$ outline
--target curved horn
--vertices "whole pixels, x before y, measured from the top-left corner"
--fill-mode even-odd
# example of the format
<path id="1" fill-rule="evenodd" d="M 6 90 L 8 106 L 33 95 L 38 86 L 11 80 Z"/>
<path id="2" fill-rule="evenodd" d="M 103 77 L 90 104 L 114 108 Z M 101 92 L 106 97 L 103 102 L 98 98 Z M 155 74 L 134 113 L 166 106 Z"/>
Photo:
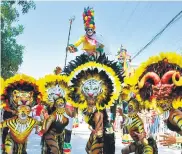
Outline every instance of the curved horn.
<path id="1" fill-rule="evenodd" d="M 173 83 L 177 86 L 182 86 L 182 75 L 181 77 L 180 72 L 175 72 L 172 77 L 172 79 Z M 178 80 L 175 79 L 178 78 Z"/>
<path id="2" fill-rule="evenodd" d="M 166 84 L 169 83 L 169 80 L 172 79 L 173 74 L 177 71 L 172 70 L 167 72 L 162 76 L 161 81 L 162 84 Z"/>
<path id="3" fill-rule="evenodd" d="M 160 82 L 160 78 L 156 73 L 152 72 L 147 72 L 149 73 L 145 74 L 138 84 L 138 86 L 140 89 L 143 88 L 143 87 L 145 83 L 148 79 L 152 79 L 154 81 L 154 85 L 158 84 Z"/>

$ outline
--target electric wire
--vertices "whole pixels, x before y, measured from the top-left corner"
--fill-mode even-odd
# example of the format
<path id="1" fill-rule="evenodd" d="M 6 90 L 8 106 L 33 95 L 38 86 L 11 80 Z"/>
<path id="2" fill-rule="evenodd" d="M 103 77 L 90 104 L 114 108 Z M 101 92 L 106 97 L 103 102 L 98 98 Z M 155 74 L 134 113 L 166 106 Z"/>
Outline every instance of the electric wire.
<path id="1" fill-rule="evenodd" d="M 133 60 L 135 58 L 149 46 L 156 40 L 160 37 L 158 36 L 161 36 L 164 31 L 170 26 L 180 19 L 182 16 L 182 11 L 181 11 L 174 17 L 173 18 L 162 30 L 153 37 L 151 41 L 148 42 L 143 48 L 139 50 L 140 51 L 136 53 L 138 54 L 134 55 L 134 57 L 130 60 Z"/>

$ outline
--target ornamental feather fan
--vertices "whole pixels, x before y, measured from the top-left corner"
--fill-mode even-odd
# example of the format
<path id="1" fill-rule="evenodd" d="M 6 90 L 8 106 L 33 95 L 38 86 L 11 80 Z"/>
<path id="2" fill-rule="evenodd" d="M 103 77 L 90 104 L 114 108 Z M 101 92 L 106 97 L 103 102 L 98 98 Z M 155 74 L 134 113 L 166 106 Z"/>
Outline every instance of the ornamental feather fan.
<path id="1" fill-rule="evenodd" d="M 101 60 L 92 61 L 94 60 L 89 60 L 89 59 L 86 55 L 82 55 L 78 57 L 77 56 L 76 60 L 70 62 L 68 66 L 64 69 L 65 73 L 69 74 L 68 83 L 70 90 L 68 96 L 69 94 L 69 100 L 68 102 L 72 103 L 72 105 L 81 109 L 83 109 L 87 108 L 88 104 L 87 100 L 87 96 L 94 96 L 96 99 L 96 106 L 97 110 L 102 110 L 113 105 L 120 95 L 121 89 L 122 91 L 121 86 L 123 79 L 122 75 L 119 75 L 120 71 L 117 67 L 116 63 L 110 61 L 103 55 L 99 58 L 97 58 Z"/>
<path id="2" fill-rule="evenodd" d="M 20 105 L 28 105 L 32 107 L 38 103 L 39 103 L 42 98 L 42 93 L 39 88 L 36 82 L 36 78 L 35 80 L 33 77 L 23 74 L 16 74 L 16 75 L 8 79 L 4 82 L 4 89 L 1 96 L 2 96 L 1 99 L 5 104 L 2 106 L 5 108 L 13 107 L 15 109 Z M 12 98 L 13 100 L 13 101 L 11 100 Z"/>
<path id="3" fill-rule="evenodd" d="M 166 106 L 165 103 L 167 104 L 170 103 L 175 109 L 180 107 L 182 103 L 182 56 L 176 53 L 172 52 L 164 52 L 166 53 L 161 53 L 157 56 L 150 57 L 146 62 L 142 63 L 140 67 L 136 69 L 135 74 L 131 77 L 129 77 L 125 78 L 125 84 L 131 86 L 135 92 L 142 106 L 146 106 L 144 107 L 150 109 L 156 109 L 157 111 L 161 110 L 157 107 L 160 105 L 158 104 L 163 102 L 163 106 Z"/>

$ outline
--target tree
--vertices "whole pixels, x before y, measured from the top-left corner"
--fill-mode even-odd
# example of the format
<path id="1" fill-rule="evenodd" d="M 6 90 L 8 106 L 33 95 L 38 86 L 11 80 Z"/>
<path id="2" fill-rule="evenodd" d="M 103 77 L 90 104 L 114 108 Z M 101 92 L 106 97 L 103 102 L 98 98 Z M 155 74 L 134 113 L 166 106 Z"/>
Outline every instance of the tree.
<path id="1" fill-rule="evenodd" d="M 32 1 L 24 1 L 18 0 L 20 1 L 1 1 L 1 15 L 0 13 L 1 19 L 1 76 L 5 79 L 6 79 L 12 76 L 17 73 L 18 70 L 23 61 L 23 56 L 24 46 L 17 43 L 16 38 L 18 35 L 22 34 L 24 29 L 23 25 L 16 25 L 14 24 L 18 22 L 18 20 L 20 13 L 25 14 L 31 9 L 35 9 L 36 7 L 34 2 Z M 21 11 L 18 12 L 17 6 L 21 6 Z"/>

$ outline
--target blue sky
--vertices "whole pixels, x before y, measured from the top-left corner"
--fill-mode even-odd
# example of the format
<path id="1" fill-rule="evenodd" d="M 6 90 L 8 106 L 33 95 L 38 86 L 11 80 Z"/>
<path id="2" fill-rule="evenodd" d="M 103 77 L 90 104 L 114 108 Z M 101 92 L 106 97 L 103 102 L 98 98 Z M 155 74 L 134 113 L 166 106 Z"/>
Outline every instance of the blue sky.
<path id="1" fill-rule="evenodd" d="M 69 27 L 69 18 L 74 15 L 76 18 L 72 26 L 70 43 L 73 43 L 79 39 L 79 37 L 85 34 L 83 24 L 82 14 L 84 7 L 90 6 L 94 7 L 95 13 L 96 32 L 102 35 L 106 48 L 111 54 L 108 58 L 115 59 L 115 55 L 121 44 L 128 49 L 129 53 L 133 55 L 149 42 L 154 35 L 158 32 L 178 13 L 182 10 L 182 2 L 136 2 L 127 2 L 123 1 L 117 2 L 94 2 L 96 1 L 88 2 L 65 2 L 57 1 L 53 2 L 49 1 L 36 1 L 36 10 L 31 10 L 28 14 L 20 16 L 19 24 L 23 24 L 25 28 L 24 33 L 18 37 L 18 42 L 25 46 L 24 59 L 19 71 L 20 73 L 24 73 L 36 77 L 42 77 L 46 74 L 52 73 L 53 69 L 58 65 L 63 67 L 65 58 L 65 49 L 67 44 L 67 40 Z M 149 47 L 144 52 L 134 59 L 133 63 L 138 64 L 148 59 L 150 56 L 155 55 L 161 52 L 171 51 L 175 51 L 179 52 L 182 51 L 182 18 L 181 18 L 162 34 L 162 36 Z M 75 58 L 75 56 L 81 54 L 82 50 L 75 54 L 68 54 L 68 61 Z"/>

